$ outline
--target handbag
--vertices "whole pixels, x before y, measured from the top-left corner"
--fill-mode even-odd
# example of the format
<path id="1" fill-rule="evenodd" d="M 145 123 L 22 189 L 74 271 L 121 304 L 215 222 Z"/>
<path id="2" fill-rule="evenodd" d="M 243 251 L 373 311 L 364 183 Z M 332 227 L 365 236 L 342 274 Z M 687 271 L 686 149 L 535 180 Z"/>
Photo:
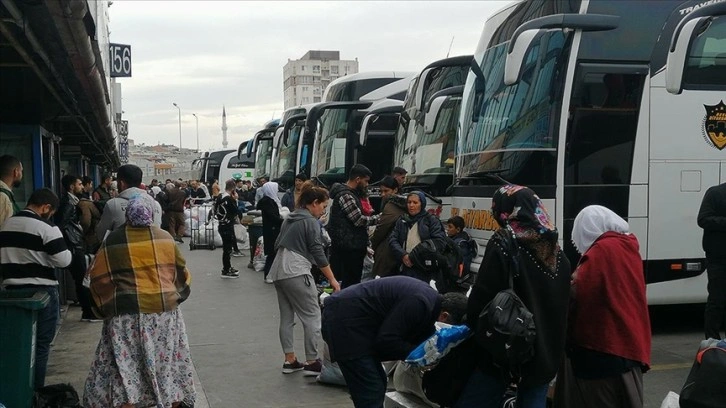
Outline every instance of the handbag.
<path id="1" fill-rule="evenodd" d="M 680 394 L 679 403 L 681 408 L 722 408 L 726 399 L 726 389 L 723 382 L 726 377 L 726 341 L 722 340 L 709 339 L 702 342 L 691 370 Z"/>

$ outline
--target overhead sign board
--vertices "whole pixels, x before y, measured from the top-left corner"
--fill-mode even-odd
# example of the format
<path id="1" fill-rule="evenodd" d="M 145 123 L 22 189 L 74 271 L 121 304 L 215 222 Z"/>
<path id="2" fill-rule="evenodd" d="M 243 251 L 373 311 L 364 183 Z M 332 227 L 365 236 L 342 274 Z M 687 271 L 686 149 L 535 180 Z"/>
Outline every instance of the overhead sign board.
<path id="1" fill-rule="evenodd" d="M 119 131 L 119 135 L 122 136 L 128 136 L 128 122 L 127 120 L 124 120 L 120 121 Z"/>
<path id="2" fill-rule="evenodd" d="M 131 77 L 131 46 L 122 44 L 112 44 L 109 45 L 110 53 L 110 77 Z"/>

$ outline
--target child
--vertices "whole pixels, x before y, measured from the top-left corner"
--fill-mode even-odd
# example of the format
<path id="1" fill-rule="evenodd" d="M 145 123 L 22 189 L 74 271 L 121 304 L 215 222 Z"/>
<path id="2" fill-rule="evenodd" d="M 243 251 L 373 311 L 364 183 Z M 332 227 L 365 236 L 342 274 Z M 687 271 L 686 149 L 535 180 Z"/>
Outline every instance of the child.
<path id="1" fill-rule="evenodd" d="M 463 258 L 464 270 L 466 273 L 470 272 L 471 263 L 477 252 L 476 249 L 476 242 L 470 237 L 468 233 L 464 231 L 465 226 L 465 222 L 463 218 L 459 216 L 454 216 L 447 221 L 447 227 L 446 229 L 448 237 L 452 239 L 456 243 Z"/>

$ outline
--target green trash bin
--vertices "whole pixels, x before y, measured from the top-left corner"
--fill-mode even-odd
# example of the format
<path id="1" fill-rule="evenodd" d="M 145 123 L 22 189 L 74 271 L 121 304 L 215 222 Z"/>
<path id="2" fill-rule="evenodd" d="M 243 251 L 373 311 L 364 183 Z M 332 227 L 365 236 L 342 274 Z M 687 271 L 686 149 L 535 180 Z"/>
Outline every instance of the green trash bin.
<path id="1" fill-rule="evenodd" d="M 46 292 L 30 289 L 26 290 L 10 290 L 0 291 L 0 403 L 10 408 L 29 408 L 32 403 L 34 392 L 35 343 L 37 324 L 37 311 L 47 306 L 51 298 Z"/>

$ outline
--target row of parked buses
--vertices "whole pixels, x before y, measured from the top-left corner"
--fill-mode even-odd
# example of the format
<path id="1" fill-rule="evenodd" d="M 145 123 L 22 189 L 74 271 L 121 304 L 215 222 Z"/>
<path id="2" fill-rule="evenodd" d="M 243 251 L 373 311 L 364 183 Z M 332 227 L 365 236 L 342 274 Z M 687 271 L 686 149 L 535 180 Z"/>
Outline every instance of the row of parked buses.
<path id="1" fill-rule="evenodd" d="M 489 236 L 497 227 L 489 210 L 493 193 L 504 181 L 528 186 L 538 193 L 561 229 L 561 244 L 575 266 L 578 258 L 570 239 L 574 217 L 584 207 L 595 203 L 607 206 L 627 220 L 640 242 L 650 304 L 700 303 L 706 300 L 706 268 L 696 217 L 706 188 L 726 181 L 726 19 L 726 1 L 640 0 L 522 0 L 505 7 L 487 20 L 474 55 L 449 58 L 431 63 L 418 74 L 392 72 L 355 74 L 338 79 L 327 88 L 321 103 L 287 109 L 280 121 L 267 123 L 250 142 L 240 147 L 238 159 L 255 160 L 255 176 L 268 175 L 285 189 L 291 187 L 296 173 L 303 171 L 322 186 L 344 181 L 346 172 L 357 162 L 370 167 L 376 181 L 399 165 L 410 171 L 402 190 L 422 190 L 432 197 L 429 209 L 444 219 L 454 215 L 462 216 L 482 252 Z"/>

